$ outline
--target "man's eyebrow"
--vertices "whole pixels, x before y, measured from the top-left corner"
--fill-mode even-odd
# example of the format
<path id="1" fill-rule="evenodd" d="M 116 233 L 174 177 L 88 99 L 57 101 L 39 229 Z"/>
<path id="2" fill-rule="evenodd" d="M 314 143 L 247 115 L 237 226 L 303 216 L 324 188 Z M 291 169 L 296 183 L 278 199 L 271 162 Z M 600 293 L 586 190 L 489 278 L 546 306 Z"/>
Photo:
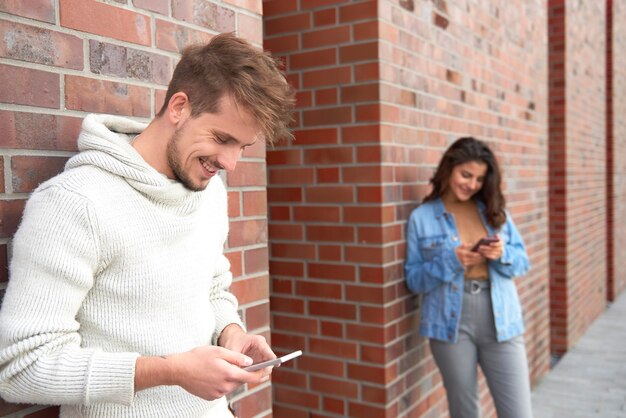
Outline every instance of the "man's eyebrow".
<path id="1" fill-rule="evenodd" d="M 212 129 L 211 131 L 214 136 L 218 138 L 221 142 L 226 143 L 241 143 L 243 142 L 238 140 L 238 139 L 227 133 L 216 129 Z M 257 141 L 256 137 L 255 140 L 251 143 L 243 145 L 243 147 L 246 147 L 254 145 Z"/>
<path id="2" fill-rule="evenodd" d="M 241 142 L 238 139 L 227 133 L 216 129 L 212 129 L 211 131 L 214 136 L 220 139 L 220 141 L 225 142 L 233 142 L 237 143 Z"/>

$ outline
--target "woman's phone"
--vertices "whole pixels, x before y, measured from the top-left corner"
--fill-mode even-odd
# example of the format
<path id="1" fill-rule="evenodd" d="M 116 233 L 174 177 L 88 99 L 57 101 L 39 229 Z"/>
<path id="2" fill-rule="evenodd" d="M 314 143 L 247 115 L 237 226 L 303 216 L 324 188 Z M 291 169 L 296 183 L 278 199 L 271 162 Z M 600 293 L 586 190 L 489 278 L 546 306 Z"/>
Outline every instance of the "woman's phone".
<path id="1" fill-rule="evenodd" d="M 303 351 L 299 350 L 294 352 L 293 352 L 284 356 L 251 365 L 244 368 L 245 371 L 253 372 L 267 367 L 273 366 L 277 366 L 283 363 L 301 355 Z"/>
<path id="2" fill-rule="evenodd" d="M 492 243 L 500 241 L 498 237 L 484 237 L 479 240 L 471 249 L 471 251 L 476 252 L 477 252 L 480 246 L 483 245 L 488 245 Z"/>

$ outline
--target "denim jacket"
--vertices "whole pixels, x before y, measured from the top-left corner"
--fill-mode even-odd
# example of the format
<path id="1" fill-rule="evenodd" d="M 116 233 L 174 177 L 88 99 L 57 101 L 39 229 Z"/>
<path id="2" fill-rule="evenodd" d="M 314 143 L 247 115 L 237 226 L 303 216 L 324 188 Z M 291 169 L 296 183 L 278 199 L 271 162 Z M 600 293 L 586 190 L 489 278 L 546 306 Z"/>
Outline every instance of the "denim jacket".
<path id="1" fill-rule="evenodd" d="M 445 207 L 439 198 L 422 204 L 413 211 L 410 217 L 407 229 L 407 258 L 405 266 L 405 275 L 408 287 L 413 292 L 423 294 L 420 334 L 426 337 L 456 343 L 462 306 L 464 277 L 464 268 L 456 255 L 455 248 L 461 244 L 453 215 L 445 211 Z M 498 234 L 503 242 L 503 253 L 499 260 L 488 260 L 492 304 L 498 341 L 505 341 L 523 333 L 524 329 L 522 312 L 516 287 L 512 279 L 526 273 L 529 268 L 529 262 L 524 243 L 509 214 L 504 225 L 495 231 L 486 221 L 484 213 L 485 205 L 477 201 L 483 223 L 489 235 Z"/>

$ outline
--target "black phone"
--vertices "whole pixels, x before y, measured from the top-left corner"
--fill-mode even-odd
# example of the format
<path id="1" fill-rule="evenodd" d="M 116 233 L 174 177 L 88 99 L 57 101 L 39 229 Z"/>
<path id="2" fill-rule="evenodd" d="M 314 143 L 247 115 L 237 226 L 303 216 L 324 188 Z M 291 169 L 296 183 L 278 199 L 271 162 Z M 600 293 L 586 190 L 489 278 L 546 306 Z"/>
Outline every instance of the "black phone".
<path id="1" fill-rule="evenodd" d="M 500 241 L 498 237 L 484 237 L 479 240 L 471 249 L 471 251 L 476 252 L 477 252 L 480 246 L 483 245 L 488 245 L 492 243 Z"/>

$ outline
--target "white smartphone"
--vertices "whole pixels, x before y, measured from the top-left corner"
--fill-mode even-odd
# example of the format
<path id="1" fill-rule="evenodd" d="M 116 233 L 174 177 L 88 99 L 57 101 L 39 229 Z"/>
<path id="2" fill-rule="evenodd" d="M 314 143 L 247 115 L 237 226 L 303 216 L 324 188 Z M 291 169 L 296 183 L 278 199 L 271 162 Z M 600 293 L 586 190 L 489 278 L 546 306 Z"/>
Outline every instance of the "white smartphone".
<path id="1" fill-rule="evenodd" d="M 268 367 L 273 366 L 277 366 L 285 362 L 302 355 L 302 350 L 297 351 L 293 352 L 284 356 L 258 363 L 245 367 L 244 370 L 251 372 L 259 370 Z"/>

